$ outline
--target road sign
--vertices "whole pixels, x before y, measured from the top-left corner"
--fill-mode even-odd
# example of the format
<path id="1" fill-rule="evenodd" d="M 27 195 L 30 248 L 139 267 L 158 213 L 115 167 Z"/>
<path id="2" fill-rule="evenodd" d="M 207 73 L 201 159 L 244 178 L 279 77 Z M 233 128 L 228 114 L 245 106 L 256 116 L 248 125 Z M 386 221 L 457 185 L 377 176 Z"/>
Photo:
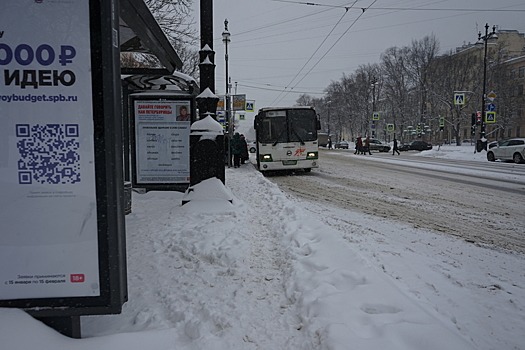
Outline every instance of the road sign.
<path id="1" fill-rule="evenodd" d="M 490 92 L 485 96 L 491 101 L 493 101 L 497 96 L 495 92 L 494 91 L 492 91 Z"/>
<path id="2" fill-rule="evenodd" d="M 496 123 L 496 112 L 489 111 L 485 113 L 485 123 L 489 124 Z"/>
<path id="3" fill-rule="evenodd" d="M 249 112 L 253 112 L 255 108 L 254 106 L 255 102 L 254 100 L 248 100 L 247 99 L 246 104 L 245 110 Z"/>
<path id="4" fill-rule="evenodd" d="M 379 112 L 374 112 L 373 115 L 372 121 L 373 120 L 375 121 L 380 119 L 379 114 Z"/>
<path id="5" fill-rule="evenodd" d="M 387 131 L 392 132 L 394 131 L 394 124 L 387 124 Z"/>
<path id="6" fill-rule="evenodd" d="M 495 106 L 496 108 L 495 104 L 491 103 L 487 105 L 486 108 L 487 111 L 495 111 Z"/>
<path id="7" fill-rule="evenodd" d="M 454 105 L 464 105 L 465 103 L 465 94 L 463 93 L 455 93 L 454 96 Z"/>
<path id="8" fill-rule="evenodd" d="M 244 111 L 246 107 L 246 95 L 244 94 L 240 95 L 233 95 L 233 111 Z"/>

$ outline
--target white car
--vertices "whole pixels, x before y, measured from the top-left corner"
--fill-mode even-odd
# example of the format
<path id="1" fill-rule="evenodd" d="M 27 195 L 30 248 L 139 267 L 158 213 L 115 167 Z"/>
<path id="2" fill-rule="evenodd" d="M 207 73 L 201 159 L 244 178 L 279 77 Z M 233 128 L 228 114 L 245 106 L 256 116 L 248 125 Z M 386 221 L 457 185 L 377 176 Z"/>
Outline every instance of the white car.
<path id="1" fill-rule="evenodd" d="M 499 141 L 496 146 L 489 148 L 487 152 L 487 160 L 490 161 L 500 160 L 507 161 L 513 161 L 516 163 L 523 163 L 525 160 L 525 138 L 514 138 L 500 141 Z"/>

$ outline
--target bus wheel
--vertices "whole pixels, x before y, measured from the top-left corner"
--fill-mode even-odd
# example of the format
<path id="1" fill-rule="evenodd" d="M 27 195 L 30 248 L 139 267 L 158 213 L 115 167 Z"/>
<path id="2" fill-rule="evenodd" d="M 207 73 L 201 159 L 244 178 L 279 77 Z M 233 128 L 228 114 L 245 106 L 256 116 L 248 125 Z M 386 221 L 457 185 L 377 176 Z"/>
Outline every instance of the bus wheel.
<path id="1" fill-rule="evenodd" d="M 306 168 L 303 170 L 307 173 L 311 172 L 312 169 L 310 168 Z"/>

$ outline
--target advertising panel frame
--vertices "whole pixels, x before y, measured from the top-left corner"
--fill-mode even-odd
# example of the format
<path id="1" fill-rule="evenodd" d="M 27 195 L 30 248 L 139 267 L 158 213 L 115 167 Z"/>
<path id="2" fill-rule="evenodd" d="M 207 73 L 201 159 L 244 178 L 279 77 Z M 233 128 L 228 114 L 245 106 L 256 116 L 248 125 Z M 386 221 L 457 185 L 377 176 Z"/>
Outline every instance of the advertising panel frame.
<path id="1" fill-rule="evenodd" d="M 133 188 L 139 188 L 148 191 L 154 190 L 163 191 L 175 191 L 184 192 L 190 186 L 190 127 L 196 116 L 196 104 L 195 97 L 192 93 L 158 92 L 137 92 L 129 95 L 129 104 L 131 152 L 131 182 Z M 179 154 L 180 159 L 175 160 L 175 164 L 159 164 L 158 158 L 149 163 L 146 155 L 148 151 L 161 153 L 156 155 L 162 159 L 166 159 L 174 154 L 167 149 L 153 148 L 161 141 L 172 147 L 178 147 L 182 150 Z M 140 137 L 146 127 L 156 128 L 156 124 L 162 130 L 157 130 L 153 133 L 158 133 L 159 139 L 144 140 Z M 187 106 L 190 120 L 180 122 L 176 120 L 180 106 Z M 144 114 L 137 116 L 137 108 L 142 108 L 142 106 L 153 107 L 149 109 L 143 109 Z M 153 173 L 157 174 L 159 170 L 166 170 L 163 175 L 149 176 Z M 158 169 L 163 165 L 165 169 Z M 154 149 L 145 149 L 150 146 Z M 170 128 L 176 132 L 171 133 Z"/>
<path id="2" fill-rule="evenodd" d="M 94 156 L 94 161 L 82 166 L 93 172 L 94 189 L 96 202 L 96 226 L 95 231 L 98 257 L 98 295 L 92 296 L 31 297 L 4 299 L 0 296 L 0 307 L 12 307 L 22 309 L 35 317 L 44 318 L 68 317 L 72 316 L 121 313 L 122 306 L 127 300 L 127 281 L 125 239 L 123 162 L 122 155 L 122 126 L 120 101 L 121 95 L 118 32 L 119 16 L 118 1 L 89 0 L 87 9 L 78 10 L 78 19 L 89 19 L 89 44 L 79 50 L 78 61 L 89 62 L 91 85 L 89 90 L 86 81 L 78 79 L 75 84 L 82 93 L 79 98 L 86 98 L 87 104 L 91 104 L 92 120 L 92 134 L 87 136 L 93 140 L 86 143 L 92 147 L 90 151 Z M 24 22 L 24 16 L 16 16 L 21 29 L 24 26 L 33 27 L 29 17 Z M 40 113 L 44 116 L 43 120 L 49 117 L 51 109 L 42 107 Z M 46 2 L 33 2 L 31 6 L 48 6 Z M 50 46 L 42 41 L 42 47 L 51 53 Z M 51 56 L 41 56 L 41 61 L 51 61 Z M 40 206 L 50 206 L 45 198 Z M 56 16 L 64 16 L 61 11 L 56 11 Z M 65 218 L 72 212 L 62 212 Z M 43 79 L 48 83 L 46 76 L 42 74 Z M 48 41 L 53 42 L 50 33 Z M 65 280 L 73 279 L 68 275 Z M 56 22 L 47 17 L 47 21 Z M 82 123 L 91 123 L 84 119 Z M 11 31 L 10 35 L 18 34 Z M 25 38 L 15 38 L 21 41 Z M 39 232 L 36 226 L 34 232 Z M 64 111 L 64 118 L 68 118 Z"/>

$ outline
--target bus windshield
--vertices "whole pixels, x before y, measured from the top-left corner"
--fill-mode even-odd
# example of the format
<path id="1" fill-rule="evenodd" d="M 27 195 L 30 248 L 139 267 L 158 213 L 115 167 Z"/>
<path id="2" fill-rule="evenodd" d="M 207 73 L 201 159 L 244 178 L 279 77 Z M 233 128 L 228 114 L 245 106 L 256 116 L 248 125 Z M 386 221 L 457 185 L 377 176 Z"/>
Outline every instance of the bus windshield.
<path id="1" fill-rule="evenodd" d="M 315 141 L 317 138 L 316 116 L 315 111 L 307 109 L 289 109 L 287 110 L 267 111 L 260 116 L 258 132 L 259 142 L 266 143 L 276 143 L 297 142 L 301 143 Z"/>

